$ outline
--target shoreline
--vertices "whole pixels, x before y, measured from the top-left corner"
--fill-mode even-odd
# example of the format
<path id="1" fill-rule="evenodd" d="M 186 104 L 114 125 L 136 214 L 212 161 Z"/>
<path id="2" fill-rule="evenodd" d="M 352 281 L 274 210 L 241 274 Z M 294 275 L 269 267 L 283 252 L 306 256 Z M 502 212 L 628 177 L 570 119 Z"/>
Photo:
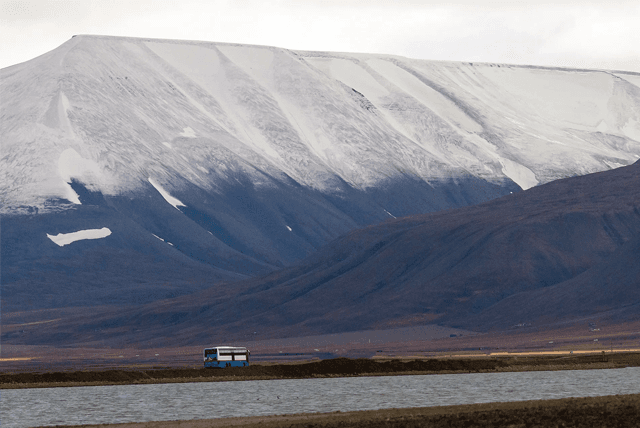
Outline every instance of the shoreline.
<path id="1" fill-rule="evenodd" d="M 634 353 L 613 355 L 586 355 L 566 357 L 532 357 L 522 358 L 512 357 L 427 359 L 406 361 L 399 359 L 383 360 L 362 358 L 356 359 L 340 358 L 307 362 L 272 364 L 253 364 L 245 368 L 207 369 L 201 368 L 171 367 L 144 369 L 121 368 L 44 372 L 0 373 L 0 389 L 17 389 L 119 385 L 143 385 L 169 383 L 218 382 L 263 380 L 385 376 L 519 372 L 571 370 L 611 369 L 640 366 L 640 354 Z"/>
<path id="2" fill-rule="evenodd" d="M 459 428 L 473 426 L 557 426 L 580 427 L 603 426 L 640 426 L 640 394 L 587 397 L 507 402 L 484 403 L 465 405 L 383 409 L 349 412 L 311 413 L 192 420 L 158 421 L 112 424 L 76 425 L 58 426 L 62 428 L 80 427 L 89 428 L 218 428 L 225 427 L 248 428 L 276 428 L 286 426 L 290 428 L 299 428 L 312 426 L 318 428 L 357 428 L 361 427 L 382 428 L 419 427 L 423 426 Z"/>

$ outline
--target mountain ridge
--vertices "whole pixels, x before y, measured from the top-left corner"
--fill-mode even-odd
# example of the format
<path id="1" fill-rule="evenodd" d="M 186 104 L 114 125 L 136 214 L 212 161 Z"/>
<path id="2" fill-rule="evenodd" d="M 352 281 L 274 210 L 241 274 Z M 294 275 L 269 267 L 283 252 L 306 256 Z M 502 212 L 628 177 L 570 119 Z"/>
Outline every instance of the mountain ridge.
<path id="1" fill-rule="evenodd" d="M 6 311 L 119 304 L 130 300 L 144 304 L 248 277 L 256 277 L 294 264 L 350 231 L 390 219 L 478 204 L 561 178 L 606 170 L 635 162 L 640 156 L 640 78 L 626 72 L 546 69 L 493 64 L 437 62 L 384 55 L 309 52 L 262 46 L 77 35 L 58 48 L 35 59 L 0 70 L 2 156 L 0 160 L 0 193 L 2 197 L 2 308 Z M 47 236 L 107 228 L 110 234 L 100 239 L 75 241 L 61 248 Z"/>

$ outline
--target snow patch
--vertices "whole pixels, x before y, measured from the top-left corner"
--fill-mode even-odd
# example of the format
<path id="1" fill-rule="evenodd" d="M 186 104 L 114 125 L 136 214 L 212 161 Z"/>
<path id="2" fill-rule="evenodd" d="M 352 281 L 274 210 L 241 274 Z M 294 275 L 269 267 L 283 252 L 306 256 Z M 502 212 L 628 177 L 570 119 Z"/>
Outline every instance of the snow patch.
<path id="1" fill-rule="evenodd" d="M 102 173 L 99 165 L 95 162 L 89 159 L 82 158 L 73 148 L 68 148 L 62 152 L 58 160 L 58 172 L 62 179 L 65 190 L 65 198 L 75 204 L 81 204 L 79 197 L 69 184 L 74 178 L 85 183 L 93 183 L 101 181 Z"/>
<path id="2" fill-rule="evenodd" d="M 62 91 L 60 94 L 60 105 L 64 114 L 65 124 L 65 128 L 71 132 L 72 133 L 73 133 L 70 122 L 68 118 L 68 112 L 71 108 L 69 101 L 65 94 Z"/>
<path id="3" fill-rule="evenodd" d="M 167 241 L 152 233 L 152 235 L 163 242 L 165 242 L 170 245 L 173 246 L 175 245 L 168 241 Z"/>
<path id="4" fill-rule="evenodd" d="M 603 119 L 599 124 L 596 129 L 600 132 L 603 133 L 608 133 L 606 132 L 610 129 L 609 128 L 607 124 Z"/>
<path id="5" fill-rule="evenodd" d="M 269 80 L 271 77 L 274 59 L 274 54 L 271 49 L 266 47 L 248 46 L 218 45 L 217 47 L 223 54 L 255 79 L 263 83 Z"/>
<path id="6" fill-rule="evenodd" d="M 64 194 L 63 198 L 73 203 L 74 204 L 81 205 L 81 201 L 79 200 L 79 196 L 73 189 L 69 183 L 65 182 L 63 182 L 64 190 Z"/>
<path id="7" fill-rule="evenodd" d="M 168 148 L 170 149 L 174 149 L 173 148 L 170 143 L 166 142 L 161 143 Z"/>
<path id="8" fill-rule="evenodd" d="M 50 106 L 43 119 L 43 123 L 50 128 L 59 129 L 65 132 L 70 139 L 75 140 L 77 139 L 68 116 L 68 112 L 71 108 L 69 101 L 63 92 L 59 92 L 57 96 L 52 99 Z"/>
<path id="9" fill-rule="evenodd" d="M 333 78 L 338 80 L 350 87 L 365 95 L 369 99 L 376 100 L 389 95 L 389 91 L 383 86 L 368 72 L 352 60 L 339 58 L 335 59 L 315 58 L 310 58 L 306 60 L 315 66 L 323 70 Z"/>
<path id="10" fill-rule="evenodd" d="M 621 130 L 627 137 L 636 141 L 640 142 L 640 122 L 632 118 L 629 118 Z"/>
<path id="11" fill-rule="evenodd" d="M 604 162 L 610 169 L 614 169 L 626 166 L 625 164 L 617 163 L 619 162 L 609 161 L 605 160 Z"/>
<path id="12" fill-rule="evenodd" d="M 190 127 L 185 127 L 187 128 L 183 128 L 183 132 L 178 135 L 188 138 L 196 138 L 196 135 L 194 130 Z"/>
<path id="13" fill-rule="evenodd" d="M 303 140 L 315 155 L 324 161 L 328 162 L 332 144 L 328 137 L 322 133 L 321 128 L 315 128 L 309 123 L 309 119 L 304 112 L 288 101 L 283 98 L 278 97 L 277 100 L 280 105 L 285 116 L 291 125 L 296 130 L 302 142 Z"/>
<path id="14" fill-rule="evenodd" d="M 509 105 L 520 113 L 521 118 L 536 117 L 549 124 L 571 123 L 572 128 L 582 127 L 587 130 L 607 116 L 608 108 L 613 90 L 614 80 L 609 73 L 591 72 L 584 73 L 538 70 L 521 67 L 506 68 L 488 67 L 478 67 L 473 71 L 484 82 L 482 86 L 499 88 L 499 92 L 492 92 L 500 95 L 502 105 Z M 611 122 L 603 126 L 611 125 Z"/>
<path id="15" fill-rule="evenodd" d="M 526 167 L 522 165 L 505 158 L 498 159 L 502 167 L 502 172 L 517 184 L 524 190 L 526 190 L 537 185 L 538 181 L 534 173 Z"/>
<path id="16" fill-rule="evenodd" d="M 99 229 L 92 229 L 82 230 L 75 232 L 65 234 L 61 233 L 54 235 L 47 234 L 47 237 L 59 246 L 67 245 L 76 241 L 82 240 L 93 239 L 98 239 L 103 238 L 108 236 L 112 233 L 110 229 L 106 227 Z"/>
<path id="17" fill-rule="evenodd" d="M 102 175 L 100 166 L 93 160 L 83 158 L 72 148 L 68 148 L 61 153 L 58 162 L 58 171 L 63 180 L 68 183 L 72 181 L 72 178 L 81 179 L 83 178 L 88 179 L 92 178 L 97 179 Z"/>
<path id="18" fill-rule="evenodd" d="M 178 206 L 186 206 L 181 201 L 174 197 L 169 194 L 163 187 L 150 177 L 149 176 L 148 180 L 157 191 L 162 195 L 165 200 L 175 208 L 179 210 Z"/>

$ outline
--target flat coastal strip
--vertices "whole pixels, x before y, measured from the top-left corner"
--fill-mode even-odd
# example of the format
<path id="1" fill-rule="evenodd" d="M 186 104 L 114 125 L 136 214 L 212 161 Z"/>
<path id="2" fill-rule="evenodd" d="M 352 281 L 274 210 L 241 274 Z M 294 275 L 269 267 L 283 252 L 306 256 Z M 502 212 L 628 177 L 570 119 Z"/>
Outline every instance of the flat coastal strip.
<path id="1" fill-rule="evenodd" d="M 392 360 L 384 362 L 370 359 L 353 359 L 341 358 L 297 364 L 285 364 L 267 365 L 253 364 L 248 367 L 217 369 L 174 368 L 143 370 L 124 370 L 120 369 L 33 373 L 0 373 L 0 389 L 12 389 L 58 387 L 199 382 L 217 382 L 280 379 L 330 378 L 339 377 L 472 373 L 601 369 L 607 369 L 640 366 L 640 353 L 605 357 L 598 355 L 579 356 L 564 358 L 548 358 L 540 357 L 527 359 L 501 358 L 491 358 L 477 359 L 473 358 L 416 360 L 410 361 Z"/>
<path id="2" fill-rule="evenodd" d="M 504 426 L 587 427 L 640 426 L 640 394 L 597 397 L 557 399 L 502 403 L 493 403 L 451 406 L 347 412 L 320 413 L 194 420 L 92 425 L 80 425 L 86 428 L 151 428 L 211 428 L 228 427 L 251 428 L 271 428 L 282 427 L 299 428 L 312 426 L 316 428 L 386 427 L 447 427 Z"/>

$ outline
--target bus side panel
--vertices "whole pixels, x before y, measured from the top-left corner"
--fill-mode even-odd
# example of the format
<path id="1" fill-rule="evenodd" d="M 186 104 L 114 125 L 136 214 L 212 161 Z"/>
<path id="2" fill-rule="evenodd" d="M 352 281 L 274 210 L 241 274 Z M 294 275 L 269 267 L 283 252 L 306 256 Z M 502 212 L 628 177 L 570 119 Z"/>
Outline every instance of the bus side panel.
<path id="1" fill-rule="evenodd" d="M 236 367 L 245 367 L 249 366 L 249 362 L 247 361 L 213 361 L 209 362 L 204 362 L 204 367 L 207 368 L 215 368 Z"/>

